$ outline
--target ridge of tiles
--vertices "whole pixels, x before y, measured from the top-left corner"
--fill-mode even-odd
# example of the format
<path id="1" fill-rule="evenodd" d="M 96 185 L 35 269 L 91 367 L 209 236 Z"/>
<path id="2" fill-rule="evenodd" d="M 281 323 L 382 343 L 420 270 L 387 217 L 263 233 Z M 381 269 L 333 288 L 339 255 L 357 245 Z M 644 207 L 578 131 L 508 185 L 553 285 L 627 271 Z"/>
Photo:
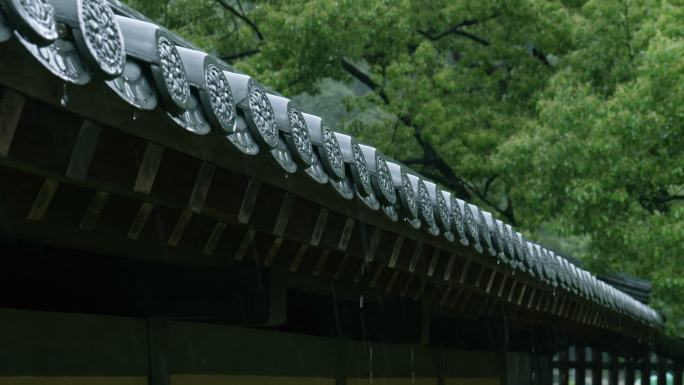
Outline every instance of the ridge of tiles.
<path id="1" fill-rule="evenodd" d="M 524 238 L 521 233 L 475 205 L 463 201 L 413 170 L 388 158 L 377 149 L 335 129 L 323 118 L 306 113 L 292 101 L 265 88 L 256 80 L 197 48 L 182 38 L 149 21 L 143 15 L 115 0 L 0 0 L 0 45 L 14 38 L 45 68 L 64 82 L 79 85 L 99 80 L 133 108 L 143 111 L 162 107 L 171 121 L 192 135 L 205 135 L 212 131 L 220 131 L 232 145 L 246 157 L 267 152 L 286 173 L 303 172 L 316 183 L 332 185 L 343 200 L 358 199 L 370 210 L 380 211 L 392 221 L 402 221 L 416 231 L 422 229 L 433 236 L 441 236 L 495 258 L 512 269 L 531 276 L 549 286 L 556 287 L 652 327 L 662 326 L 662 318 L 655 310 L 596 278 L 593 274 L 538 244 Z"/>

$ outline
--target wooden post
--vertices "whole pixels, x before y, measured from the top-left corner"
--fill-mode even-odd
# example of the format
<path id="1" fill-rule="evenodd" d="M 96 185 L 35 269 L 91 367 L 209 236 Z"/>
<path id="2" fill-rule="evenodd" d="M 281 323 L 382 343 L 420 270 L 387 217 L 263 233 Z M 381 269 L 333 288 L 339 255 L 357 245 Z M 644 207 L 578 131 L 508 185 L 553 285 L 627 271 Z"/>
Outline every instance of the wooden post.
<path id="1" fill-rule="evenodd" d="M 602 351 L 598 349 L 594 349 L 592 352 L 593 364 L 593 369 L 592 384 L 602 385 L 602 374 L 603 362 Z"/>
<path id="2" fill-rule="evenodd" d="M 575 346 L 576 353 L 575 374 L 575 385 L 585 385 L 586 370 L 585 369 L 587 364 L 586 359 L 586 348 L 583 346 Z"/>
<path id="3" fill-rule="evenodd" d="M 645 356 L 647 357 L 642 358 L 641 382 L 641 384 L 650 384 L 651 367 L 650 356 L 650 355 Z"/>
<path id="4" fill-rule="evenodd" d="M 619 379 L 619 369 L 618 356 L 614 354 L 610 353 L 610 366 L 609 385 L 618 385 Z"/>
<path id="5" fill-rule="evenodd" d="M 552 357 L 544 355 L 545 356 L 537 356 L 537 363 L 536 370 L 537 368 L 534 385 L 543 385 L 552 384 L 553 380 L 553 376 Z"/>
<path id="6" fill-rule="evenodd" d="M 626 363 L 625 374 L 625 385 L 634 385 L 635 379 L 635 367 L 633 358 L 629 358 Z"/>
<path id="7" fill-rule="evenodd" d="M 674 364 L 672 368 L 673 374 L 673 383 L 676 385 L 682 385 L 682 367 L 678 364 Z"/>
<path id="8" fill-rule="evenodd" d="M 566 348 L 559 352 L 559 379 L 560 385 L 569 385 L 569 380 L 568 355 L 568 349 Z"/>
<path id="9" fill-rule="evenodd" d="M 658 385 L 667 385 L 667 360 L 662 357 L 658 356 L 657 359 L 657 381 Z"/>

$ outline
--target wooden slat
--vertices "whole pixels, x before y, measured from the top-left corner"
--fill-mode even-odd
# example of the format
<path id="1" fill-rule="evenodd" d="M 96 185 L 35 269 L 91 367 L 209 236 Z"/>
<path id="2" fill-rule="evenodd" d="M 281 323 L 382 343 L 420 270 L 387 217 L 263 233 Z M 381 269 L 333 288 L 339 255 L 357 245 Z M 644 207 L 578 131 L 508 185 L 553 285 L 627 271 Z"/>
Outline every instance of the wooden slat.
<path id="1" fill-rule="evenodd" d="M 400 237 L 397 237 L 393 246 L 392 251 L 388 265 L 388 267 L 393 268 L 395 268 L 403 245 L 404 237 L 398 236 Z"/>
<path id="2" fill-rule="evenodd" d="M 282 246 L 283 238 L 279 237 L 278 237 L 274 239 L 272 244 L 263 263 L 263 265 L 268 267 L 272 266 L 272 265 L 275 260 L 275 258 L 281 246 Z"/>
<path id="3" fill-rule="evenodd" d="M 422 254 L 422 242 L 417 242 L 409 265 L 409 272 L 414 273 L 418 264 L 419 261 Z"/>
<path id="4" fill-rule="evenodd" d="M 337 248 L 340 251 L 346 251 L 349 241 L 351 237 L 355 222 L 353 218 L 347 218 L 343 229 L 341 233 Z"/>
<path id="5" fill-rule="evenodd" d="M 238 215 L 238 222 L 243 224 L 247 224 L 251 217 L 258 194 L 262 182 L 252 178 L 249 181 L 244 193 Z"/>
<path id="6" fill-rule="evenodd" d="M 203 253 L 209 255 L 213 254 L 216 246 L 220 240 L 226 227 L 225 223 L 218 221 L 215 226 L 203 249 Z"/>
<path id="7" fill-rule="evenodd" d="M 329 257 L 329 250 L 325 249 L 321 254 L 313 272 L 313 276 L 318 276 L 322 272 L 325 267 Z"/>
<path id="8" fill-rule="evenodd" d="M 456 260 L 457 257 L 455 253 L 449 256 L 449 261 L 448 259 L 447 265 L 443 278 L 445 281 L 449 281 L 451 279 Z"/>
<path id="9" fill-rule="evenodd" d="M 203 162 L 197 175 L 189 201 L 188 206 L 188 210 L 195 213 L 201 213 L 208 193 L 215 170 L 215 165 L 206 162 Z"/>
<path id="10" fill-rule="evenodd" d="M 165 149 L 159 145 L 148 141 L 147 143 L 145 152 L 143 156 L 134 185 L 134 191 L 144 194 L 149 194 L 151 191 L 159 169 Z"/>
<path id="11" fill-rule="evenodd" d="M 27 219 L 33 221 L 38 221 L 42 220 L 52 201 L 54 195 L 58 187 L 58 182 L 50 179 L 46 179 L 41 187 L 27 216 Z"/>
<path id="12" fill-rule="evenodd" d="M 0 157 L 7 157 L 13 140 L 17 125 L 21 116 L 25 101 L 25 97 L 21 94 L 14 91 L 8 88 L 2 89 L 2 96 L 0 96 Z"/>
<path id="13" fill-rule="evenodd" d="M 252 229 L 248 229 L 243 237 L 239 247 L 234 256 L 235 261 L 242 261 L 247 252 L 248 249 L 251 244 L 253 239 L 255 235 L 255 231 Z"/>
<path id="14" fill-rule="evenodd" d="M 428 277 L 432 277 L 434 274 L 441 252 L 438 248 L 435 248 L 432 255 L 428 269 L 427 274 Z M 422 243 L 418 243 L 414 252 L 415 253 L 422 253 L 423 244 Z"/>
<path id="15" fill-rule="evenodd" d="M 71 178 L 82 181 L 86 179 L 98 142 L 101 130 L 100 126 L 86 119 L 81 127 L 74 146 L 66 171 L 66 175 Z"/>
<path id="16" fill-rule="evenodd" d="M 321 208 L 318 215 L 309 243 L 313 246 L 318 246 L 321 238 L 325 229 L 329 212 L 329 210 L 325 208 Z"/>
<path id="17" fill-rule="evenodd" d="M 79 226 L 83 230 L 92 230 L 97 222 L 101 212 L 102 211 L 109 196 L 109 194 L 101 191 L 97 191 L 94 195 L 83 217 Z"/>
<path id="18" fill-rule="evenodd" d="M 308 245 L 304 244 L 301 244 L 289 268 L 290 273 L 291 272 L 297 272 L 303 260 L 305 255 L 308 250 Z"/>
<path id="19" fill-rule="evenodd" d="M 375 228 L 367 249 L 363 260 L 367 263 L 374 262 L 375 256 L 382 232 L 382 228 Z"/>
<path id="20" fill-rule="evenodd" d="M 277 237 L 283 237 L 291 216 L 295 201 L 296 201 L 296 196 L 290 193 L 286 193 L 283 197 L 283 200 L 280 207 L 273 230 L 273 234 Z"/>
<path id="21" fill-rule="evenodd" d="M 169 246 L 177 246 L 182 238 L 193 216 L 193 212 L 189 210 L 184 210 L 180 214 L 172 232 L 167 242 Z"/>
<path id="22" fill-rule="evenodd" d="M 132 222 L 127 234 L 127 238 L 137 240 L 144 227 L 154 206 L 152 203 L 147 202 L 143 202 L 140 207 L 135 217 Z"/>
<path id="23" fill-rule="evenodd" d="M 334 278 L 337 279 L 341 278 L 341 277 L 345 270 L 346 266 L 348 262 L 352 257 L 350 254 L 346 253 L 340 261 L 334 275 Z"/>

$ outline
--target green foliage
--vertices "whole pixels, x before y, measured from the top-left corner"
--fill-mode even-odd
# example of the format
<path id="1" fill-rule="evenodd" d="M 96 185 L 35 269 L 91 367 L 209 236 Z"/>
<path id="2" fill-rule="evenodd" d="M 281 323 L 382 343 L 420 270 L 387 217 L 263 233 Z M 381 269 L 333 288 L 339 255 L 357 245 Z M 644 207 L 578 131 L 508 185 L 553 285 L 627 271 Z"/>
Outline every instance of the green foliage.
<path id="1" fill-rule="evenodd" d="M 654 302 L 669 318 L 672 332 L 684 332 L 684 142 L 684 3 L 680 0 L 467 0 L 463 1 L 371 0 L 280 0 L 252 3 L 235 0 L 128 0 L 130 4 L 214 54 L 334 122 L 337 126 L 377 145 L 387 154 L 416 168 L 463 197 L 486 206 L 499 217 L 578 255 L 594 269 L 619 270 L 653 280 Z"/>

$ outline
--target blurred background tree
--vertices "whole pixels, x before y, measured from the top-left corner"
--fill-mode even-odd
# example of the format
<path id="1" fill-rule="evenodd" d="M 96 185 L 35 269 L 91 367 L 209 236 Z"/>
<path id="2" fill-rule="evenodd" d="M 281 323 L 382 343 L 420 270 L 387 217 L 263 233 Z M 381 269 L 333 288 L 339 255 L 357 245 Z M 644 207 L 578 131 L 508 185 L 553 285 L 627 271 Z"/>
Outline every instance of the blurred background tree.
<path id="1" fill-rule="evenodd" d="M 684 0 L 466 0 L 462 1 L 374 0 L 286 0 L 255 2 L 244 0 L 126 0 L 130 5 L 223 60 L 300 103 L 304 109 L 331 119 L 339 129 L 349 131 L 450 189 L 459 197 L 485 206 L 502 220 L 522 228 L 530 237 L 580 259 L 595 271 L 623 271 L 653 281 L 655 306 L 666 314 L 672 332 L 684 332 L 684 52 Z"/>

